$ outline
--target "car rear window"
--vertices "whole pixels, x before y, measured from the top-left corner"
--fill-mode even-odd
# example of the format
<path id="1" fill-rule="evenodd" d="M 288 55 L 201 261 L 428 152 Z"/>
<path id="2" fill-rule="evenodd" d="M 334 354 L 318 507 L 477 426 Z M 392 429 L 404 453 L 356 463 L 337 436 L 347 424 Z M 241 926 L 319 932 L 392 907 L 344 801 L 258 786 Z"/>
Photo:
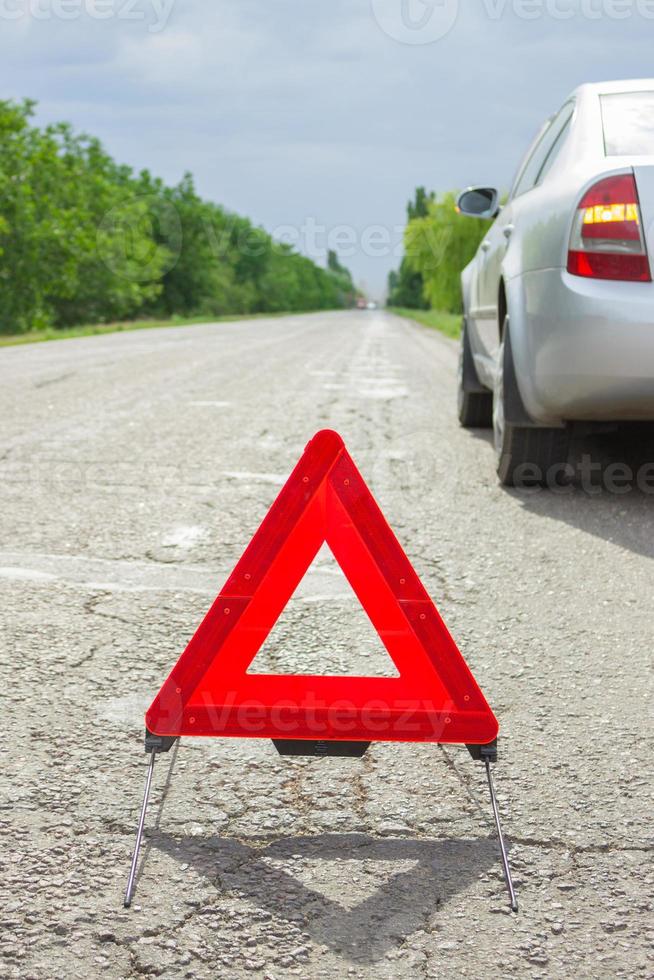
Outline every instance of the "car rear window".
<path id="1" fill-rule="evenodd" d="M 654 155 L 654 91 L 645 91 L 614 94 L 600 96 L 604 134 L 605 152 L 607 156 L 624 155 Z"/>

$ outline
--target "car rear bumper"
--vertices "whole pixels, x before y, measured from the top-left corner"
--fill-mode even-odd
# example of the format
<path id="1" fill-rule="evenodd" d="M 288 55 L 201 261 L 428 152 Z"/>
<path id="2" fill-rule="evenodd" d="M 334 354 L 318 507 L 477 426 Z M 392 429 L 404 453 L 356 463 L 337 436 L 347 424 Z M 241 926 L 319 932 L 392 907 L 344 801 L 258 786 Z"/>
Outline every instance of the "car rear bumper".
<path id="1" fill-rule="evenodd" d="M 509 282 L 509 300 L 512 346 L 519 388 L 527 411 L 537 421 L 550 424 L 571 420 L 654 420 L 654 284 L 591 280 L 569 275 L 563 268 L 529 272 Z"/>

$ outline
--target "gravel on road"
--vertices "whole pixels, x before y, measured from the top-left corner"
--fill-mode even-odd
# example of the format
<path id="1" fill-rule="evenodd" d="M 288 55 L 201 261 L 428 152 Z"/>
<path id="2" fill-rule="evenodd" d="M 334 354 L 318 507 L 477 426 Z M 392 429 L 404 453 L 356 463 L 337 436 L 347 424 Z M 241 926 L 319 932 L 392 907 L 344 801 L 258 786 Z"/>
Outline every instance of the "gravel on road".
<path id="1" fill-rule="evenodd" d="M 0 976 L 12 978 L 258 977 L 438 978 L 449 977 L 633 978 L 652 976 L 652 625 L 654 621 L 654 497 L 641 493 L 505 491 L 496 484 L 490 435 L 458 428 L 455 411 L 456 345 L 433 331 L 382 312 L 353 311 L 137 332 L 6 349 L 0 352 L 0 578 L 3 763 L 0 784 L 2 930 Z M 483 767 L 458 746 L 375 744 L 361 760 L 279 758 L 269 740 L 187 739 L 157 763 L 141 870 L 132 909 L 121 907 L 147 762 L 143 749 L 143 714 L 313 433 L 326 427 L 339 431 L 454 636 L 502 726 L 496 784 L 520 901 L 518 916 L 508 911 Z M 393 666 L 329 553 L 323 550 L 259 655 L 257 669 L 393 674 Z"/>

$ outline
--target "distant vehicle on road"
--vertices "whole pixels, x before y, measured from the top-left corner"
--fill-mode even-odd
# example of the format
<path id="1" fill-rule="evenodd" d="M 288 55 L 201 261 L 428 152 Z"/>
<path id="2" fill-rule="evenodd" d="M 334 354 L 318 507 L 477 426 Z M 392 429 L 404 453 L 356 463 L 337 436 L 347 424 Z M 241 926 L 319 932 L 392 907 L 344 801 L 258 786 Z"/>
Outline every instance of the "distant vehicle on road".
<path id="1" fill-rule="evenodd" d="M 365 310 L 367 307 L 367 303 L 364 297 L 359 297 L 356 302 L 356 308 L 360 310 Z"/>
<path id="2" fill-rule="evenodd" d="M 472 187 L 460 195 L 457 206 L 462 214 L 495 219 L 471 263 L 462 272 L 464 319 L 461 343 L 458 401 L 460 423 L 465 427 L 493 426 L 500 481 L 505 485 L 553 480 L 566 463 L 573 424 L 654 420 L 654 290 L 650 260 L 654 247 L 654 79 L 583 85 L 572 93 L 559 111 L 545 123 L 520 165 L 506 205 L 500 208 L 498 191 L 489 187 Z"/>
<path id="3" fill-rule="evenodd" d="M 374 301 L 368 301 L 367 305 L 367 309 L 370 310 L 376 310 L 377 308 L 377 303 Z"/>

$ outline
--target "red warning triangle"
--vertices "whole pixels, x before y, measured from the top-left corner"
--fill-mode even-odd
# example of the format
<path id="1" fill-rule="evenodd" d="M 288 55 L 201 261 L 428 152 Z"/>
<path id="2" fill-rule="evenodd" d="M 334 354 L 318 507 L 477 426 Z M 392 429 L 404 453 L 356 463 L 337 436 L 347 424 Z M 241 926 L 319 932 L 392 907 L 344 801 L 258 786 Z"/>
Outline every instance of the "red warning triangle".
<path id="1" fill-rule="evenodd" d="M 497 737 L 498 723 L 443 622 L 337 433 L 324 429 L 312 439 L 236 567 L 146 714 L 146 727 L 157 735 L 266 737 L 280 739 L 431 741 L 453 743 L 485 744 Z M 328 544 L 398 669 L 399 677 L 372 677 L 248 674 L 247 670 L 323 543 Z"/>

